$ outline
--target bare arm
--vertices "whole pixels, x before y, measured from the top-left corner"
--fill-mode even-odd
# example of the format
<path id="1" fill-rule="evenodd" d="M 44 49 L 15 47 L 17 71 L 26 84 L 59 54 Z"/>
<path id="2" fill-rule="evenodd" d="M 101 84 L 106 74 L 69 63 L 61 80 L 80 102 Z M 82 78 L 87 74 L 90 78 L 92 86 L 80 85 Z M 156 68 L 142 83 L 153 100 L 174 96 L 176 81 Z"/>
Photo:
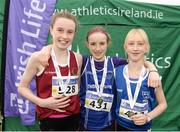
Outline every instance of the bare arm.
<path id="1" fill-rule="evenodd" d="M 29 60 L 24 73 L 21 79 L 19 86 L 18 91 L 21 95 L 25 97 L 29 100 L 38 105 L 40 104 L 41 99 L 34 95 L 30 89 L 29 90 L 29 85 L 33 78 L 38 72 L 38 64 L 35 60 L 35 58 L 36 54 L 34 52 L 29 59 Z"/>
<path id="2" fill-rule="evenodd" d="M 162 83 L 159 87 L 159 88 L 156 89 L 156 94 L 155 92 L 156 96 L 156 97 L 158 104 L 152 111 L 147 114 L 148 117 L 149 115 L 150 119 L 153 119 L 159 115 L 163 112 L 164 112 L 167 107 L 167 104 L 164 94 L 162 87 Z"/>
<path id="3" fill-rule="evenodd" d="M 52 109 L 61 112 L 65 111 L 58 108 L 63 108 L 69 105 L 68 102 L 69 102 L 68 97 L 62 97 L 64 96 L 58 97 L 51 97 L 44 99 L 40 98 L 33 94 L 29 87 L 29 85 L 33 78 L 43 67 L 39 62 L 37 56 L 38 58 L 38 56 L 37 52 L 36 52 L 32 54 L 32 55 L 29 59 L 28 63 L 26 67 L 26 69 L 21 79 L 20 84 L 18 90 L 19 93 L 23 96 L 37 105 L 41 107 Z"/>

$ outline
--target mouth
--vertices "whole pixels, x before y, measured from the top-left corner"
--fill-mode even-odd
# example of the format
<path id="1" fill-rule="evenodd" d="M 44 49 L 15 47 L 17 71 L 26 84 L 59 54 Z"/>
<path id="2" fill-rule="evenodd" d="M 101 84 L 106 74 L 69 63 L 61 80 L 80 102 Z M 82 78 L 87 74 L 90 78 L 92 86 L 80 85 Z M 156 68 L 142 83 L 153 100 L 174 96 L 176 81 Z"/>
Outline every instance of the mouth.
<path id="1" fill-rule="evenodd" d="M 58 42 L 64 45 L 68 44 L 69 41 L 65 40 L 58 40 Z"/>
<path id="2" fill-rule="evenodd" d="M 140 54 L 138 53 L 132 53 L 132 55 L 136 56 Z"/>
<path id="3" fill-rule="evenodd" d="M 99 56 L 103 55 L 102 54 L 102 53 L 97 52 L 99 53 L 94 53 L 94 55 Z"/>

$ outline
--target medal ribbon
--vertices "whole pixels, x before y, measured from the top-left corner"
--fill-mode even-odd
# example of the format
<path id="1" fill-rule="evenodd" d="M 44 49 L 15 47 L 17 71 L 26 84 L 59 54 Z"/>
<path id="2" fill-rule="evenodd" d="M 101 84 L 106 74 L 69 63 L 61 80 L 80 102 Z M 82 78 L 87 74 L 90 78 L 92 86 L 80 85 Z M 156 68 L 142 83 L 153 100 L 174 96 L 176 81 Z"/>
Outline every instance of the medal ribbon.
<path id="1" fill-rule="evenodd" d="M 98 83 L 98 79 L 95 67 L 95 65 L 93 57 L 91 59 L 91 66 L 93 75 L 93 79 L 94 79 L 96 89 L 99 96 L 102 97 L 102 95 L 104 87 L 107 74 L 107 70 L 108 58 L 105 57 L 104 64 L 103 73 L 101 82 L 100 86 Z"/>
<path id="2" fill-rule="evenodd" d="M 63 80 L 60 80 L 62 77 L 58 64 L 58 62 L 53 48 L 52 47 L 51 54 L 52 59 L 56 74 L 58 78 L 58 82 L 60 87 L 63 87 L 61 86 L 65 84 L 66 85 L 69 83 L 70 79 L 69 78 L 65 80 L 67 81 L 63 82 Z M 67 59 L 68 63 L 67 66 L 68 64 L 68 78 L 70 75 L 70 70 L 69 72 L 70 64 L 70 54 L 68 50 L 68 61 Z M 62 89 L 63 93 L 65 90 L 64 86 Z"/>
<path id="3" fill-rule="evenodd" d="M 139 94 L 140 89 L 143 79 L 143 78 L 145 71 L 145 67 L 144 66 L 142 67 L 140 75 L 137 83 L 134 95 L 134 97 L 132 97 L 132 93 L 130 83 L 128 69 L 128 65 L 124 67 L 124 70 L 126 74 L 125 78 L 126 82 L 127 89 L 129 101 L 131 109 L 133 109 L 135 104 L 137 100 L 137 98 Z"/>

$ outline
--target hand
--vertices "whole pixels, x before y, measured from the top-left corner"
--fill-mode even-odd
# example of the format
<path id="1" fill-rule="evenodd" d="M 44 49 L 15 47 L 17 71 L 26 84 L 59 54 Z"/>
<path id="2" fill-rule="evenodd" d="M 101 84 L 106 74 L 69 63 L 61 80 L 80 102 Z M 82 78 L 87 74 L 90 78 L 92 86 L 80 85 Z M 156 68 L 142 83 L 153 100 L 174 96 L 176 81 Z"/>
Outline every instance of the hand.
<path id="1" fill-rule="evenodd" d="M 158 72 L 151 72 L 149 73 L 148 82 L 148 86 L 156 88 L 160 86 L 161 83 L 160 78 Z"/>
<path id="2" fill-rule="evenodd" d="M 145 125 L 143 124 L 147 123 L 147 116 L 144 114 L 136 114 L 132 116 L 131 117 L 132 121 L 133 119 L 134 124 L 139 125 Z"/>
<path id="3" fill-rule="evenodd" d="M 41 49 L 41 51 L 39 51 L 39 55 L 40 57 L 39 58 L 41 59 L 39 60 L 42 65 L 46 67 L 47 66 L 49 65 L 48 61 L 50 57 L 51 47 L 51 45 L 47 46 L 46 46 Z"/>
<path id="4" fill-rule="evenodd" d="M 44 99 L 42 99 L 40 105 L 38 106 L 42 107 L 55 110 L 59 112 L 64 112 L 66 111 L 62 109 L 68 106 L 69 106 L 70 99 L 68 99 L 70 98 L 62 95 L 61 96 L 55 97 L 51 97 Z"/>

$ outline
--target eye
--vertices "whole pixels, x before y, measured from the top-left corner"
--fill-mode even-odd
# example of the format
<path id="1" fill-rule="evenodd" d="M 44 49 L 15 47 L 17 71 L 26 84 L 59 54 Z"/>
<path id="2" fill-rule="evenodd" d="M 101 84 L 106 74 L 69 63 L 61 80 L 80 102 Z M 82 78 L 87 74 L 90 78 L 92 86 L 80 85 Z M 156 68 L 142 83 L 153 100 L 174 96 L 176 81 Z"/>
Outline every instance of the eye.
<path id="1" fill-rule="evenodd" d="M 129 42 L 129 43 L 127 44 L 131 46 L 135 44 L 133 42 Z"/>
<path id="2" fill-rule="evenodd" d="M 145 43 L 139 42 L 138 41 L 138 45 L 141 46 Z"/>
<path id="3" fill-rule="evenodd" d="M 72 30 L 68 30 L 68 34 L 73 34 L 75 32 Z"/>
<path id="4" fill-rule="evenodd" d="M 93 46 L 97 43 L 94 42 L 89 42 L 89 45 Z"/>
<path id="5" fill-rule="evenodd" d="M 100 45 L 103 45 L 101 46 L 105 45 L 105 42 L 100 42 Z"/>
<path id="6" fill-rule="evenodd" d="M 65 31 L 61 28 L 58 28 L 57 30 L 58 32 L 62 32 Z"/>

